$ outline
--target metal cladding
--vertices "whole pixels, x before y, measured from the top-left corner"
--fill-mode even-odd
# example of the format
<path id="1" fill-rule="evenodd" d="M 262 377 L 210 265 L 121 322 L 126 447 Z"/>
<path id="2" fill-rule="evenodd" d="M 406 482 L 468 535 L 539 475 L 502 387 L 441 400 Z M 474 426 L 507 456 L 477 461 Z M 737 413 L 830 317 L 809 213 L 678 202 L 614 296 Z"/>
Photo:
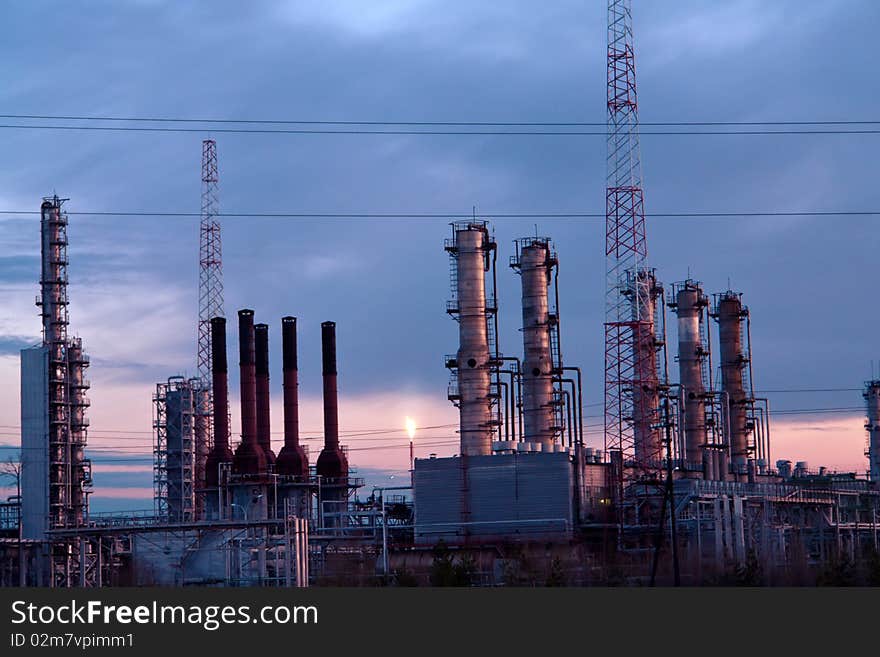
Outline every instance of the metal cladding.
<path id="1" fill-rule="evenodd" d="M 456 357 L 458 378 L 458 402 L 460 413 L 460 451 L 463 456 L 490 455 L 493 438 L 491 384 L 491 362 L 485 274 L 488 267 L 488 253 L 495 248 L 484 223 L 471 223 L 454 226 L 454 245 L 450 248 L 455 258 L 457 312 L 459 323 L 459 349 Z"/>
<path id="2" fill-rule="evenodd" d="M 256 378 L 256 422 L 257 440 L 266 458 L 267 464 L 270 467 L 274 465 L 276 458 L 271 446 L 269 359 L 268 324 L 255 324 L 254 329 L 255 336 Z"/>
<path id="3" fill-rule="evenodd" d="M 298 388 L 296 317 L 286 316 L 282 320 L 283 368 L 284 445 L 277 457 L 275 465 L 276 472 L 282 475 L 300 477 L 308 477 L 308 460 L 304 449 L 299 443 Z"/>
<path id="4" fill-rule="evenodd" d="M 336 479 L 348 477 L 348 465 L 346 456 L 339 447 L 338 426 L 337 366 L 336 357 L 336 343 L 335 322 L 329 321 L 322 323 L 323 402 L 324 420 L 324 447 L 316 463 L 316 473 L 326 479 Z"/>
<path id="5" fill-rule="evenodd" d="M 524 240 L 519 258 L 518 265 L 521 274 L 524 359 L 522 369 L 524 432 L 523 438 L 526 442 L 541 443 L 543 451 L 552 451 L 556 432 L 556 415 L 554 405 L 554 364 L 551 349 L 551 330 L 548 291 L 554 261 L 548 240 Z"/>
<path id="6" fill-rule="evenodd" d="M 746 390 L 744 373 L 748 363 L 748 356 L 744 351 L 743 322 L 749 311 L 743 308 L 740 294 L 728 291 L 718 296 L 714 314 L 719 324 L 719 342 L 722 389 L 726 394 L 729 404 L 728 419 L 731 460 L 734 472 L 739 475 L 747 475 L 748 461 L 750 456 L 749 443 L 750 428 L 747 408 L 750 401 L 750 393 Z"/>
<path id="7" fill-rule="evenodd" d="M 663 289 L 658 285 L 654 271 L 649 269 L 641 269 L 631 283 L 633 304 L 633 317 L 636 334 L 634 342 L 635 374 L 633 384 L 633 422 L 634 456 L 637 466 L 648 467 L 655 467 L 660 464 L 662 453 L 662 440 L 658 423 L 660 402 L 657 357 L 658 341 L 656 335 L 657 302 Z"/>
<path id="8" fill-rule="evenodd" d="M 875 482 L 880 482 L 880 380 L 872 380 L 866 384 L 866 388 L 863 394 L 866 402 L 868 420 L 865 426 L 869 433 L 868 446 L 866 455 L 869 461 L 869 471 L 870 479 Z"/>
<path id="9" fill-rule="evenodd" d="M 258 475 L 266 472 L 266 457 L 258 441 L 257 434 L 256 372 L 255 337 L 252 309 L 243 309 L 238 312 L 239 322 L 240 387 L 241 409 L 241 442 L 235 453 L 232 469 L 233 473 L 239 475 Z"/>
<path id="10" fill-rule="evenodd" d="M 212 379 L 213 414 L 214 444 L 206 459 L 205 468 L 205 484 L 207 488 L 216 488 L 219 484 L 219 468 L 221 464 L 231 462 L 234 458 L 229 446 L 228 370 L 226 335 L 226 319 L 222 317 L 213 317 L 211 321 Z"/>
<path id="11" fill-rule="evenodd" d="M 679 286 L 675 299 L 675 305 L 678 321 L 679 380 L 683 389 L 684 401 L 685 465 L 688 470 L 702 469 L 703 453 L 707 440 L 704 367 L 706 353 L 702 338 L 702 323 L 703 311 L 708 302 L 700 286 L 689 279 Z"/>

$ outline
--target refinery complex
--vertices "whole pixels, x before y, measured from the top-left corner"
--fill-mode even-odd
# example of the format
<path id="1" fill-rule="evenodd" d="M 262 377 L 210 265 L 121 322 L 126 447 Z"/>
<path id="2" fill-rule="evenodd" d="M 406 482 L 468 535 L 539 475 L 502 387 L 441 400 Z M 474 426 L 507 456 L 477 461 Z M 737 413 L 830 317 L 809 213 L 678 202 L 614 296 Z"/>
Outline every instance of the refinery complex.
<path id="1" fill-rule="evenodd" d="M 257 317 L 249 307 L 228 312 L 224 305 L 216 141 L 202 142 L 200 238 L 192 250 L 199 260 L 199 309 L 193 315 L 195 376 L 170 375 L 153 388 L 153 514 L 90 514 L 91 470 L 88 445 L 89 337 L 71 333 L 66 199 L 46 196 L 40 206 L 41 265 L 37 303 L 42 324 L 42 343 L 21 351 L 21 466 L 17 494 L 0 506 L 0 585 L 60 587 L 142 586 L 535 585 L 809 585 L 849 563 L 856 583 L 874 583 L 864 564 L 880 559 L 880 380 L 869 380 L 864 387 L 867 439 L 865 472 L 833 472 L 802 461 L 774 460 L 770 401 L 756 395 L 748 290 L 710 289 L 694 277 L 669 282 L 649 262 L 639 151 L 632 17 L 629 0 L 611 0 L 608 18 L 608 177 L 605 183 L 606 234 L 604 243 L 578 245 L 570 251 L 606 261 L 603 371 L 588 371 L 564 359 L 562 345 L 580 339 L 562 323 L 558 282 L 560 259 L 551 236 L 522 237 L 509 245 L 496 243 L 491 217 L 452 221 L 436 247 L 448 254 L 449 268 L 431 274 L 451 283 L 444 321 L 457 327 L 458 344 L 436 345 L 450 376 L 444 394 L 459 412 L 456 455 L 412 459 L 407 483 L 369 489 L 339 435 L 337 376 L 345 377 L 346 361 L 337 357 L 336 322 L 320 323 L 320 344 L 297 345 L 297 307 L 282 317 Z M 321 350 L 323 393 L 323 447 L 312 455 L 300 439 L 298 349 Z M 586 445 L 584 381 L 604 380 L 605 411 L 601 447 Z M 505 312 L 521 317 L 518 334 L 499 336 L 497 281 L 502 275 L 519 278 L 520 300 L 505 299 Z M 270 436 L 270 375 L 283 382 L 283 446 L 275 454 Z M 238 362 L 240 428 L 231 426 L 228 374 Z M 270 339 L 281 343 L 281 363 L 270 361 Z"/>

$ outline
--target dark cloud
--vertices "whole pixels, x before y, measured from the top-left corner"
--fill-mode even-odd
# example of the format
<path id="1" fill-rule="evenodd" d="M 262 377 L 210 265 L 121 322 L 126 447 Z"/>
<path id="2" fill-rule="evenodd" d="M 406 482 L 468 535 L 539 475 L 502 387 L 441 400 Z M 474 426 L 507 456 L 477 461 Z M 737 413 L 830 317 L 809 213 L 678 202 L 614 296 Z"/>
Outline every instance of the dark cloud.
<path id="1" fill-rule="evenodd" d="M 69 8 L 38 2 L 7 9 L 2 104 L 11 111 L 46 113 L 385 120 L 604 120 L 605 18 L 603 4 L 568 0 L 551 3 L 384 2 L 295 3 L 95 3 Z M 248 306 L 272 326 L 274 362 L 280 362 L 280 315 L 300 316 L 302 379 L 307 394 L 320 387 L 319 322 L 331 318 L 339 323 L 340 384 L 350 392 L 415 388 L 445 396 L 444 353 L 455 351 L 456 326 L 444 313 L 448 282 L 445 221 L 229 219 L 223 229 L 227 314 Z M 601 138 L 424 137 L 218 135 L 222 207 L 230 211 L 466 211 L 604 210 L 605 143 Z M 728 3 L 636 3 L 636 35 L 642 120 L 874 119 L 878 89 L 873 83 L 879 6 L 872 2 L 772 4 L 741 0 Z M 752 308 L 756 382 L 766 387 L 858 383 L 875 349 L 874 327 L 880 318 L 869 269 L 879 246 L 873 219 L 742 219 L 649 221 L 650 259 L 666 282 L 694 275 L 712 292 L 733 285 Z M 648 212 L 861 209 L 876 207 L 872 140 L 849 137 L 645 137 L 642 147 Z M 75 298 L 70 313 L 96 359 L 132 362 L 132 378 L 145 377 L 142 362 L 166 363 L 191 350 L 197 299 L 197 225 L 193 219 L 71 217 L 71 280 L 94 289 L 111 288 L 117 299 L 97 318 Z M 71 197 L 70 209 L 199 210 L 200 134 L 2 132 L 0 198 L 38 198 L 54 189 Z M 591 400 L 601 398 L 603 255 L 601 221 L 501 221 L 494 226 L 504 263 L 513 239 L 536 231 L 556 238 L 560 259 L 565 356 L 585 367 Z M 500 267 L 502 351 L 519 353 L 517 277 Z M 165 311 L 145 325 L 124 309 L 151 299 Z M 13 281 L 35 263 L 24 255 L 0 274 Z M 131 341 L 131 332 L 159 334 L 164 342 Z M 115 337 L 88 342 L 101 326 L 110 326 Z M 129 293 L 119 292 L 119 280 L 131 281 Z M 172 306 L 167 290 L 183 290 Z"/>

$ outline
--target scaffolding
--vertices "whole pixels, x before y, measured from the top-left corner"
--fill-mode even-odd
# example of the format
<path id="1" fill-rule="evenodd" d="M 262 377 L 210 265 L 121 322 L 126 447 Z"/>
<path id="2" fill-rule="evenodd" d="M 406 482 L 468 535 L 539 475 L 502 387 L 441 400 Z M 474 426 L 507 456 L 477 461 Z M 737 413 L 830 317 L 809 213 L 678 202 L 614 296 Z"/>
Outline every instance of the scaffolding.
<path id="1" fill-rule="evenodd" d="M 158 516 L 174 522 L 186 522 L 196 518 L 195 450 L 195 431 L 199 410 L 198 398 L 201 392 L 200 379 L 177 376 L 157 385 L 153 398 L 154 458 L 154 508 Z"/>

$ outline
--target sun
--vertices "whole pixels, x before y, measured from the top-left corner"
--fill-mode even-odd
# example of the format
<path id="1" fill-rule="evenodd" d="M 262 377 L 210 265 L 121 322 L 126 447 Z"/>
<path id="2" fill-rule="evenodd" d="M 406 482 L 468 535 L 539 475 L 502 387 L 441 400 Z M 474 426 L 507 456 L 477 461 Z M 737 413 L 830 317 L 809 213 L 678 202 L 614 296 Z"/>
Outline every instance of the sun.
<path id="1" fill-rule="evenodd" d="M 405 427 L 410 440 L 413 440 L 415 435 L 416 429 L 416 424 L 415 420 L 407 416 L 405 419 Z"/>

